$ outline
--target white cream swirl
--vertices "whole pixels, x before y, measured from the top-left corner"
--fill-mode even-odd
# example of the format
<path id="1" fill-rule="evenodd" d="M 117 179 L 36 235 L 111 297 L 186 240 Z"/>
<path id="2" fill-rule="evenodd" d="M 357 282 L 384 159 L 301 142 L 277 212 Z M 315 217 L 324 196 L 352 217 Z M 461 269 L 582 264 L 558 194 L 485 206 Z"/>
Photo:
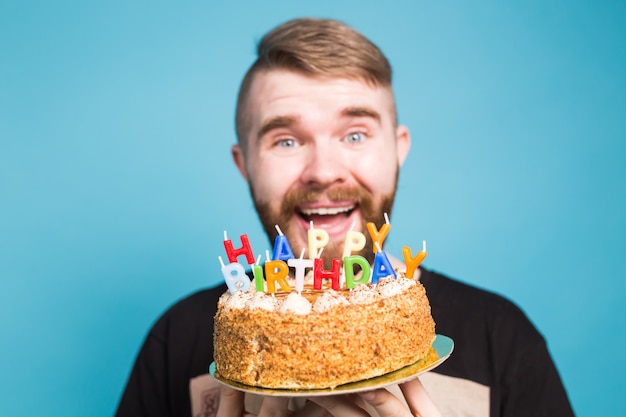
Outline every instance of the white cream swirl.
<path id="1" fill-rule="evenodd" d="M 336 306 L 349 304 L 348 300 L 342 295 L 335 291 L 331 289 L 331 290 L 326 291 L 318 298 L 313 306 L 313 310 L 317 312 L 322 313 L 331 309 Z"/>
<path id="2" fill-rule="evenodd" d="M 276 298 L 261 292 L 256 292 L 246 303 L 245 308 L 252 310 L 255 309 L 261 309 L 266 310 L 272 312 L 278 308 L 279 302 Z"/>
<path id="3" fill-rule="evenodd" d="M 401 293 L 410 287 L 416 284 L 414 280 L 405 278 L 401 276 L 397 278 L 390 277 L 379 280 L 375 288 L 378 293 L 382 296 L 387 298 Z"/>
<path id="4" fill-rule="evenodd" d="M 225 310 L 234 309 L 241 309 L 245 308 L 247 301 L 253 297 L 253 294 L 250 292 L 244 292 L 239 290 L 232 294 L 227 292 L 220 297 L 220 303 L 224 302 L 223 303 Z"/>
<path id="5" fill-rule="evenodd" d="M 369 304 L 375 302 L 379 297 L 377 291 L 371 286 L 367 284 L 360 284 L 350 291 L 348 298 L 349 302 L 353 304 L 362 305 Z"/>
<path id="6" fill-rule="evenodd" d="M 312 306 L 310 302 L 305 298 L 294 291 L 293 291 L 285 298 L 280 306 L 280 312 L 284 314 L 285 313 L 289 312 L 302 315 L 306 315 L 311 312 Z"/>

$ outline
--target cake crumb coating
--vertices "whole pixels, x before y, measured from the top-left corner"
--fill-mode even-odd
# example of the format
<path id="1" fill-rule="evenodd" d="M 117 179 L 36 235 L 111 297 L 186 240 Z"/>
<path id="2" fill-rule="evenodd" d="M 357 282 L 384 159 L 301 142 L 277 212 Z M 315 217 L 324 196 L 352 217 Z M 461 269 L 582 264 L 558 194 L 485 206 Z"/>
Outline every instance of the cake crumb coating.
<path id="1" fill-rule="evenodd" d="M 262 308 L 227 308 L 225 300 L 220 300 L 218 311 L 215 317 L 214 354 L 216 369 L 221 377 L 248 385 L 269 388 L 296 389 L 325 389 L 360 380 L 376 377 L 412 364 L 428 355 L 435 336 L 435 325 L 423 284 L 411 279 L 397 278 L 411 283 L 403 282 L 401 291 L 387 291 L 387 295 L 368 296 L 369 302 L 363 303 L 362 296 L 357 302 L 336 303 L 322 313 L 313 309 L 307 315 L 290 312 L 269 311 Z M 319 291 L 301 294 L 312 303 L 318 298 Z M 349 301 L 350 291 L 343 289 L 340 293 Z"/>

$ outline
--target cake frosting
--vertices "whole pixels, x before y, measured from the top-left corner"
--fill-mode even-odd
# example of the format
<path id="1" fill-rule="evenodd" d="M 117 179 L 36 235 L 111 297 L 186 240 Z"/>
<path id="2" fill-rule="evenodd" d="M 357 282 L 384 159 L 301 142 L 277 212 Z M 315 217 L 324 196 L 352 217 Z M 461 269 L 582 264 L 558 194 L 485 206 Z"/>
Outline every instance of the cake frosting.
<path id="1" fill-rule="evenodd" d="M 389 277 L 381 279 L 375 284 L 360 284 L 353 289 L 326 290 L 314 290 L 307 286 L 301 293 L 296 292 L 268 294 L 251 289 L 247 291 L 225 292 L 218 301 L 218 311 L 215 317 L 214 352 L 216 371 L 220 377 L 248 385 L 270 388 L 301 389 L 333 388 L 339 385 L 382 375 L 409 365 L 427 356 L 435 336 L 435 325 L 423 284 L 398 272 L 398 278 Z"/>

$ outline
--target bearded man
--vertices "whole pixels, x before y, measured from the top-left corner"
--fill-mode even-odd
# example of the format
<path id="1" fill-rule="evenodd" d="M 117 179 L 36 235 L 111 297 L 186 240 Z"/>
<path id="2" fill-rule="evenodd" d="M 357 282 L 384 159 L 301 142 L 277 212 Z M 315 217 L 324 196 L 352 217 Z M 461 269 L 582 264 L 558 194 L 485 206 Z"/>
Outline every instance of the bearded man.
<path id="1" fill-rule="evenodd" d="M 391 67 L 382 52 L 359 32 L 337 21 L 318 19 L 295 19 L 274 29 L 259 42 L 257 60 L 252 64 L 241 85 L 236 112 L 237 144 L 232 147 L 233 160 L 248 184 L 256 208 L 267 235 L 273 242 L 278 224 L 294 248 L 307 247 L 307 233 L 311 222 L 328 233 L 330 242 L 321 255 L 326 259 L 341 258 L 346 231 L 354 229 L 367 235 L 365 223 L 381 224 L 384 213 L 391 213 L 400 168 L 410 148 L 409 130 L 398 123 L 392 86 Z M 285 398 L 257 398 L 254 405 L 239 391 L 219 387 L 206 372 L 212 357 L 212 321 L 219 296 L 225 291 L 225 285 L 198 292 L 176 304 L 160 318 L 147 337 L 133 369 L 116 415 L 185 416 L 192 415 L 251 416 L 252 406 L 257 416 L 415 416 L 462 415 L 469 416 L 574 415 L 544 340 L 520 309 L 504 298 L 470 286 L 420 267 L 415 275 L 426 288 L 437 330 L 455 341 L 455 353 L 438 368 L 408 383 L 355 396 L 316 397 L 292 410 Z M 361 254 L 372 261 L 371 241 Z"/>

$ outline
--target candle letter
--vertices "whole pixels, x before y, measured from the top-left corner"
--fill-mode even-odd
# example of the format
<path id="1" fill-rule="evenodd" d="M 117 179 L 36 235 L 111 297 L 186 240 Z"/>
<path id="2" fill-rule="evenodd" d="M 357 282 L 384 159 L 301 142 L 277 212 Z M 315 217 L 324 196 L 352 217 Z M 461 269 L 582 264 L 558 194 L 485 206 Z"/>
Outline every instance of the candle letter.
<path id="1" fill-rule="evenodd" d="M 252 266 L 253 277 L 254 275 L 255 288 L 256 292 L 263 292 L 265 291 L 263 274 L 263 267 L 260 265 L 256 264 Z"/>
<path id="2" fill-rule="evenodd" d="M 372 274 L 372 284 L 376 284 L 380 278 L 384 278 L 391 275 L 396 279 L 396 274 L 393 268 L 389 259 L 384 251 L 380 250 L 376 252 L 375 257 Z"/>
<path id="3" fill-rule="evenodd" d="M 316 259 L 318 252 L 318 250 L 324 247 L 328 243 L 329 239 L 329 235 L 325 230 L 321 229 L 313 229 L 311 221 L 311 227 L 308 231 L 308 241 L 309 251 L 308 255 L 309 259 Z"/>
<path id="4" fill-rule="evenodd" d="M 391 227 L 390 223 L 386 223 L 382 225 L 380 230 L 381 231 L 377 230 L 375 223 L 370 222 L 366 225 L 373 242 L 373 249 L 374 253 L 379 252 L 383 246 L 383 242 L 387 236 L 388 233 Z"/>
<path id="5" fill-rule="evenodd" d="M 304 277 L 306 268 L 312 268 L 314 263 L 312 259 L 292 258 L 287 261 L 289 267 L 295 267 L 295 286 L 298 293 L 302 293 L 304 286 Z"/>
<path id="6" fill-rule="evenodd" d="M 349 230 L 346 235 L 344 246 L 343 258 L 350 256 L 353 251 L 359 251 L 363 249 L 365 245 L 366 241 L 365 237 L 362 233 L 355 231 Z"/>
<path id="7" fill-rule="evenodd" d="M 346 287 L 350 289 L 355 288 L 357 284 L 365 284 L 369 281 L 371 272 L 371 268 L 368 261 L 364 257 L 356 255 L 344 257 L 344 270 L 346 281 Z M 362 273 L 361 278 L 355 280 L 355 275 L 354 266 L 356 265 L 360 266 Z"/>
<path id="8" fill-rule="evenodd" d="M 265 263 L 265 273 L 268 291 L 268 292 L 272 294 L 276 292 L 276 288 L 275 283 L 278 282 L 283 291 L 287 292 L 287 293 L 292 291 L 286 279 L 289 271 L 288 265 L 284 261 L 278 260 L 273 260 Z"/>
<path id="9" fill-rule="evenodd" d="M 237 249 L 234 248 L 231 240 L 224 239 L 224 245 L 229 262 L 232 263 L 236 262 L 239 255 L 244 255 L 248 264 L 250 265 L 254 263 L 254 258 L 250 243 L 247 235 L 243 233 L 240 237 L 243 246 Z"/>
<path id="10" fill-rule="evenodd" d="M 413 278 L 415 270 L 426 257 L 427 255 L 425 240 L 423 243 L 423 249 L 417 252 L 416 256 L 412 258 L 412 253 L 410 248 L 406 246 L 403 246 L 402 250 L 406 267 L 406 272 L 405 274 L 406 278 Z"/>
<path id="11" fill-rule="evenodd" d="M 295 257 L 294 255 L 286 236 L 284 235 L 278 235 L 275 241 L 273 253 L 272 260 L 287 260 Z"/>
<path id="12" fill-rule="evenodd" d="M 276 225 L 275 227 L 278 232 L 274 245 L 272 260 L 287 260 L 295 257 L 286 236 L 282 232 L 280 228 Z"/>
<path id="13" fill-rule="evenodd" d="M 331 285 L 334 290 L 338 291 L 340 287 L 340 266 L 339 259 L 332 259 L 332 270 L 324 270 L 323 259 L 317 257 L 314 261 L 314 290 L 322 290 L 322 279 L 331 279 L 332 283 Z"/>
<path id="14" fill-rule="evenodd" d="M 223 276 L 231 294 L 235 294 L 236 290 L 240 290 L 244 292 L 248 291 L 251 283 L 249 278 L 246 274 L 244 269 L 242 265 L 238 263 L 234 262 L 222 267 L 222 272 Z"/>

